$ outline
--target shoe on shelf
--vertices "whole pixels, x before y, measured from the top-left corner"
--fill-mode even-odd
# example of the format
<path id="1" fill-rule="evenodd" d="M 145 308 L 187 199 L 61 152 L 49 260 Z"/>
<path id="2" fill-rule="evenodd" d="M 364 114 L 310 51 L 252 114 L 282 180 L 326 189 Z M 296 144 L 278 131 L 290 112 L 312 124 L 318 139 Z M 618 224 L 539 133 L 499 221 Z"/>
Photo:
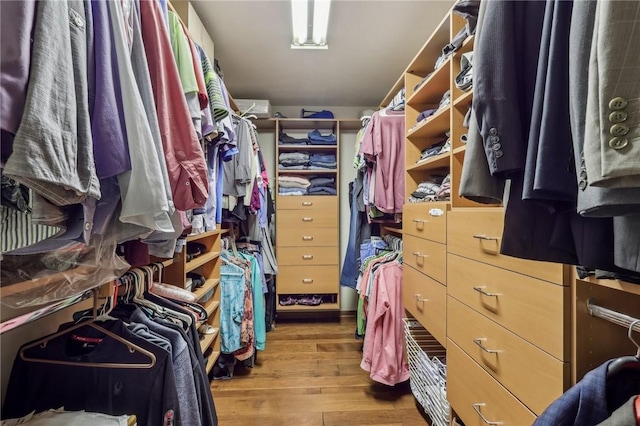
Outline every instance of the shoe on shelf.
<path id="1" fill-rule="evenodd" d="M 322 302 L 322 297 L 318 296 L 306 296 L 297 300 L 297 304 L 301 305 L 310 306 L 317 306 L 321 304 Z"/>
<path id="2" fill-rule="evenodd" d="M 187 261 L 191 261 L 192 260 L 196 257 L 206 252 L 206 247 L 204 244 L 192 242 L 187 243 L 186 254 Z"/>
<path id="3" fill-rule="evenodd" d="M 285 298 L 281 299 L 280 298 L 279 304 L 282 306 L 288 306 L 295 305 L 298 301 L 297 299 L 291 296 Z"/>
<path id="4" fill-rule="evenodd" d="M 201 334 L 205 335 L 209 335 L 213 334 L 217 332 L 217 328 L 211 326 L 211 325 L 204 323 L 206 324 L 202 324 L 198 329 L 198 332 Z"/>

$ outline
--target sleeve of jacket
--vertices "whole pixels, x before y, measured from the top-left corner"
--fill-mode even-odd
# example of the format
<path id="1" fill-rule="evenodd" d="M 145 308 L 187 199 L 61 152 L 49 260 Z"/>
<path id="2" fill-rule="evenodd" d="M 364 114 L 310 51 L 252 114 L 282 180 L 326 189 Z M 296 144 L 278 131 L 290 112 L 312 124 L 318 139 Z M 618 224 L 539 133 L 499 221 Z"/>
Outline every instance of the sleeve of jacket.
<path id="1" fill-rule="evenodd" d="M 613 1 L 611 2 L 598 2 L 589 68 L 589 76 L 584 153 L 589 185 L 609 188 L 627 188 L 640 187 L 640 78 L 640 56 L 637 52 L 637 42 L 640 38 L 640 1 Z"/>
<path id="2" fill-rule="evenodd" d="M 506 175 L 523 169 L 526 152 L 526 143 L 523 139 L 522 125 L 517 106 L 519 95 L 518 91 L 516 58 L 519 53 L 516 49 L 516 23 L 514 17 L 514 2 L 506 1 L 488 1 L 483 11 L 482 23 L 477 36 L 474 57 L 474 110 L 483 141 L 491 175 Z"/>

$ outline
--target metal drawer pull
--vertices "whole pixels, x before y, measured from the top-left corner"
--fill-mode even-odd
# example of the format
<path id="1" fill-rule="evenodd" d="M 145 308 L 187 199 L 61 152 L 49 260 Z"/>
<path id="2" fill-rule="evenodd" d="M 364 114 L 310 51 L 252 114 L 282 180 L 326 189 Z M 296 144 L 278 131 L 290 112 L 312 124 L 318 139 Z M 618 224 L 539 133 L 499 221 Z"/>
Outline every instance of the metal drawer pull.
<path id="1" fill-rule="evenodd" d="M 482 343 L 483 342 L 487 340 L 486 338 L 474 338 L 473 341 L 476 345 L 480 347 L 485 352 L 493 354 L 501 352 L 500 350 L 495 350 L 486 348 Z"/>
<path id="2" fill-rule="evenodd" d="M 304 255 L 303 254 L 302 259 L 306 260 L 310 260 L 313 259 L 313 255 Z"/>
<path id="3" fill-rule="evenodd" d="M 413 222 L 418 223 L 428 223 L 428 221 L 424 219 L 413 219 Z"/>
<path id="4" fill-rule="evenodd" d="M 307 201 L 303 202 L 302 201 L 302 206 L 312 206 L 313 204 L 313 202 Z"/>
<path id="5" fill-rule="evenodd" d="M 313 236 L 302 236 L 302 240 L 305 241 L 311 241 L 313 240 Z"/>
<path id="6" fill-rule="evenodd" d="M 417 257 L 425 258 L 429 256 L 425 254 L 421 254 L 420 252 L 412 252 L 413 255 Z"/>
<path id="7" fill-rule="evenodd" d="M 476 234 L 478 235 L 473 235 L 473 238 L 481 240 L 493 241 L 497 241 L 500 239 L 497 237 L 491 237 L 481 234 Z"/>
<path id="8" fill-rule="evenodd" d="M 429 301 L 429 299 L 425 298 L 421 298 L 420 296 L 422 295 L 418 294 L 414 294 L 415 301 L 417 302 L 421 302 L 423 303 Z"/>
<path id="9" fill-rule="evenodd" d="M 302 220 L 304 222 L 309 222 L 313 221 L 313 217 L 303 217 Z"/>
<path id="10" fill-rule="evenodd" d="M 473 289 L 478 292 L 486 296 L 491 297 L 497 297 L 503 295 L 500 293 L 493 293 L 485 291 L 486 287 L 487 286 L 474 286 Z"/>
<path id="11" fill-rule="evenodd" d="M 301 282 L 306 283 L 313 283 L 313 279 L 309 278 L 305 278 L 301 280 L 303 281 Z"/>
<path id="12" fill-rule="evenodd" d="M 474 403 L 476 404 L 472 404 L 473 408 L 483 421 L 484 422 L 489 425 L 499 425 L 504 424 L 504 422 L 494 421 L 489 421 L 481 412 L 479 407 L 483 407 L 487 405 L 484 403 Z"/>

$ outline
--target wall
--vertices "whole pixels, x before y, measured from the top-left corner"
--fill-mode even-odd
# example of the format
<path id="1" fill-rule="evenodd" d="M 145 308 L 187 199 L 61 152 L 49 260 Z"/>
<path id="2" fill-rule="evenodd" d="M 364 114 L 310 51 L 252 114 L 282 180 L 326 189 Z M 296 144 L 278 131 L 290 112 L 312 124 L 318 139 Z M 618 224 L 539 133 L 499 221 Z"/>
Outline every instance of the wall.
<path id="1" fill-rule="evenodd" d="M 341 270 L 348 241 L 350 222 L 349 184 L 355 177 L 355 170 L 352 165 L 355 152 L 356 131 L 350 131 L 340 133 L 339 169 L 340 173 L 340 269 Z M 300 118 L 301 109 L 318 111 L 324 109 L 332 111 L 335 117 L 339 119 L 348 118 L 359 118 L 359 113 L 366 109 L 376 109 L 376 107 L 304 106 L 272 106 L 272 112 L 280 112 L 289 118 Z M 275 149 L 276 145 L 275 132 L 261 130 L 259 134 L 261 147 L 269 172 L 271 185 L 273 185 L 273 173 L 277 166 L 277 160 L 275 156 Z M 357 307 L 357 294 L 352 288 L 341 287 L 340 294 L 340 311 L 355 311 Z"/>

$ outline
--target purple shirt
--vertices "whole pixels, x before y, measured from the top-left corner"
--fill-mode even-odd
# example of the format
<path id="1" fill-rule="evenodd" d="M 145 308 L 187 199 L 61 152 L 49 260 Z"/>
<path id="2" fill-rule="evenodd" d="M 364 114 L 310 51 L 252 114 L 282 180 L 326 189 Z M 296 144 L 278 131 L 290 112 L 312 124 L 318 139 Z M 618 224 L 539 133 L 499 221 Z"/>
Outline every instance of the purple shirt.
<path id="1" fill-rule="evenodd" d="M 91 0 L 93 17 L 94 45 L 89 47 L 94 53 L 92 68 L 94 73 L 88 80 L 96 83 L 89 90 L 90 113 L 93 139 L 94 157 L 98 178 L 103 178 L 115 176 L 131 169 L 129 150 L 124 122 L 124 116 L 118 70 L 112 36 L 107 3 L 103 1 Z"/>
<path id="2" fill-rule="evenodd" d="M 0 108 L 0 127 L 12 134 L 16 133 L 24 110 L 29 73 L 31 45 L 31 35 L 35 19 L 36 5 L 35 0 L 25 0 L 21 1 L 0 1 L 0 13 L 1 21 L 0 39 L 2 40 L 0 52 Z"/>

